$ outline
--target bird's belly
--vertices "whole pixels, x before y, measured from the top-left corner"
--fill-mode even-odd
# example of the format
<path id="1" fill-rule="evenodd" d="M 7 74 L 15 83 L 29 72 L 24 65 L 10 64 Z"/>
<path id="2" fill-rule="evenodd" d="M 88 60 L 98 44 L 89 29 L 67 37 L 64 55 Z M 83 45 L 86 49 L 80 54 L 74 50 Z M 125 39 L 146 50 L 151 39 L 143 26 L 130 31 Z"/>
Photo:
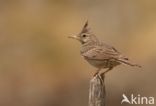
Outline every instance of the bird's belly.
<path id="1" fill-rule="evenodd" d="M 109 68 L 114 67 L 120 64 L 119 62 L 111 60 L 106 60 L 108 59 L 104 60 L 99 60 L 85 59 L 87 60 L 89 64 L 93 65 L 94 67 L 101 68 Z"/>

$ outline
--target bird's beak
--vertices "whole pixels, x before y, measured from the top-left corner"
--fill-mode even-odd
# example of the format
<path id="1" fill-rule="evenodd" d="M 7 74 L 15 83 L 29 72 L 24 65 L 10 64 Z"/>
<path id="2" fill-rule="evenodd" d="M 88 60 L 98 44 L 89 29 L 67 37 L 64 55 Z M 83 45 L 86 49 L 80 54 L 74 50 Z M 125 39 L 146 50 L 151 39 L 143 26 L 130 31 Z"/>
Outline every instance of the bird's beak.
<path id="1" fill-rule="evenodd" d="M 68 38 L 70 38 L 74 39 L 79 40 L 79 37 L 75 35 L 73 36 L 68 36 Z"/>

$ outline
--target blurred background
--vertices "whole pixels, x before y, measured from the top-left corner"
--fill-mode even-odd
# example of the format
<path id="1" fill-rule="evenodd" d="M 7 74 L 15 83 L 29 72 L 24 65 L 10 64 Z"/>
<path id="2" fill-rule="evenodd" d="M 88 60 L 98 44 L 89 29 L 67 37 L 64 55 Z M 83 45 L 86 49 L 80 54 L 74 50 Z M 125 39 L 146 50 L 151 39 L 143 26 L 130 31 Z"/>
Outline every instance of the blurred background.
<path id="1" fill-rule="evenodd" d="M 121 52 L 135 62 L 142 65 L 142 69 L 132 67 L 125 65 L 120 65 L 107 74 L 105 82 L 106 86 L 107 96 L 107 106 L 121 106 L 122 94 L 131 95 L 131 94 L 145 96 L 149 97 L 150 96 L 156 97 L 156 87 L 155 83 L 156 73 L 156 0 L 0 0 L 0 106 L 88 106 L 88 94 L 89 82 L 96 69 L 87 63 L 80 55 L 80 46 L 79 42 L 67 38 L 67 36 L 77 34 L 80 32 L 87 19 L 89 20 L 89 25 L 93 33 L 101 40 L 117 48 Z M 128 106 L 126 103 L 124 106 Z"/>

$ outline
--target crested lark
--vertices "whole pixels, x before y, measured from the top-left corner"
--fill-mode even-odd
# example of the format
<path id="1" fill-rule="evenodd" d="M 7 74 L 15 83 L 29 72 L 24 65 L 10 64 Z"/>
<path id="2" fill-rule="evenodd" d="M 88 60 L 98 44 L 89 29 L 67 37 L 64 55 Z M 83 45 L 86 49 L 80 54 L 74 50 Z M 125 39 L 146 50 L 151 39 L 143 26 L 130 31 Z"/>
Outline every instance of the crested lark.
<path id="1" fill-rule="evenodd" d="M 100 70 L 106 68 L 107 70 L 100 74 L 104 74 L 106 73 L 112 69 L 116 66 L 121 64 L 123 63 L 132 66 L 142 67 L 138 65 L 130 62 L 128 58 L 124 56 L 117 50 L 113 47 L 104 43 L 99 41 L 95 35 L 89 31 L 88 26 L 88 21 L 87 21 L 84 26 L 82 30 L 79 35 L 73 36 L 69 36 L 69 38 L 72 38 L 77 40 L 81 42 L 82 45 L 81 50 L 81 54 L 84 58 L 86 60 L 92 65 L 98 69 L 96 73 L 94 75 L 98 74 Z"/>

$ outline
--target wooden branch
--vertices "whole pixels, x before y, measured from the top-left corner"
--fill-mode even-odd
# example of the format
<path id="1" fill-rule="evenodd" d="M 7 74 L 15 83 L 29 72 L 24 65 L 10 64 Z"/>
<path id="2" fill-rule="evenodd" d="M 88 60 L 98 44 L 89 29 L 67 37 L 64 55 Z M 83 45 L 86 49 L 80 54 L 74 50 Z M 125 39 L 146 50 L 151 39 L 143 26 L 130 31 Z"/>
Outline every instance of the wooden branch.
<path id="1" fill-rule="evenodd" d="M 93 77 L 90 81 L 89 96 L 89 106 L 107 106 L 105 104 L 106 94 L 105 90 L 105 86 L 104 82 L 105 76 L 101 75 L 97 75 Z"/>

